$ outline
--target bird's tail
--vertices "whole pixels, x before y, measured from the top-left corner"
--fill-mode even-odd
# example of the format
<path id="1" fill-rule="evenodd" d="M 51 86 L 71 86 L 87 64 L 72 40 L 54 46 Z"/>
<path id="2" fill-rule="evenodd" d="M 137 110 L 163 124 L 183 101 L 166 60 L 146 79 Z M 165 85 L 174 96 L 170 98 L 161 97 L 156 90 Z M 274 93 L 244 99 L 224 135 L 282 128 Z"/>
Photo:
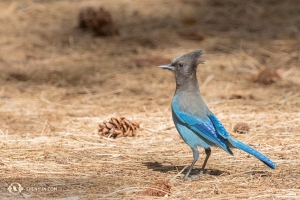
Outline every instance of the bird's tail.
<path id="1" fill-rule="evenodd" d="M 273 169 L 277 168 L 276 167 L 275 162 L 274 164 L 271 160 L 261 153 L 247 145 L 231 137 L 227 139 L 233 147 L 240 149 L 254 156 L 265 164 L 269 167 Z"/>

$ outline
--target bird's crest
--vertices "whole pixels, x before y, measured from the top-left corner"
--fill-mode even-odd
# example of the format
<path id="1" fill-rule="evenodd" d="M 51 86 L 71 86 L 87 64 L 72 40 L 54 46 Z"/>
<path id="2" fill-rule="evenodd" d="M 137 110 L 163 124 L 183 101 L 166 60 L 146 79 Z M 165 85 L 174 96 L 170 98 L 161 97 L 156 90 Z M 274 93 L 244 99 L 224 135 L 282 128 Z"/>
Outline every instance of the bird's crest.
<path id="1" fill-rule="evenodd" d="M 174 59 L 172 63 L 175 63 L 179 61 L 182 61 L 186 63 L 187 62 L 192 62 L 193 65 L 197 67 L 200 64 L 204 63 L 204 60 L 200 59 L 203 58 L 204 51 L 202 49 L 198 49 L 193 51 L 178 57 Z"/>

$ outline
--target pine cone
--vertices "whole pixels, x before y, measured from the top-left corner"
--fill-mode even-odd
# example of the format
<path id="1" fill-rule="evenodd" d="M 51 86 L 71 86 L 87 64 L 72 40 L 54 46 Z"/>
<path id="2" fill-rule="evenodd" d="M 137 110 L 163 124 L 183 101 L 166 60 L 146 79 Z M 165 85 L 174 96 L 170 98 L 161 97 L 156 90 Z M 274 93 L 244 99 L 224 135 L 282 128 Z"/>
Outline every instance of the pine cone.
<path id="1" fill-rule="evenodd" d="M 280 74 L 278 73 L 276 69 L 269 68 L 265 68 L 265 69 L 260 70 L 258 74 L 254 77 L 253 78 L 253 82 L 255 82 L 266 85 L 269 85 L 273 83 L 277 82 L 282 79 L 281 78 Z"/>
<path id="2" fill-rule="evenodd" d="M 139 127 L 139 123 L 130 121 L 124 118 L 125 117 L 118 118 L 120 117 L 116 118 L 110 118 L 109 121 L 105 121 L 99 124 L 99 127 L 98 134 L 109 138 L 112 137 L 112 138 L 127 137 L 127 136 L 131 137 L 136 135 L 137 130 Z"/>
<path id="3" fill-rule="evenodd" d="M 244 134 L 248 132 L 249 132 L 250 129 L 247 123 L 239 122 L 241 123 L 237 123 L 234 127 L 234 132 L 242 134 Z"/>
<path id="4" fill-rule="evenodd" d="M 118 30 L 113 22 L 112 18 L 110 13 L 103 8 L 101 6 L 99 9 L 95 9 L 91 7 L 86 7 L 88 8 L 83 8 L 80 12 L 78 17 L 79 19 L 79 26 L 80 28 L 85 29 L 92 31 L 98 35 L 101 36 L 108 36 L 117 35 L 119 34 Z"/>

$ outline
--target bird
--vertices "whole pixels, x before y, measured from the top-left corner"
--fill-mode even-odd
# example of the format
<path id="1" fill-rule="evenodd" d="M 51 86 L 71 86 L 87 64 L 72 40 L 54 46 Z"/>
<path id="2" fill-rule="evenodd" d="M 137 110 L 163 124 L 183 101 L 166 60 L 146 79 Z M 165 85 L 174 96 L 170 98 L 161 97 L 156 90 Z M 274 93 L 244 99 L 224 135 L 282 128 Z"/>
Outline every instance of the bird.
<path id="1" fill-rule="evenodd" d="M 276 165 L 267 157 L 253 148 L 230 136 L 226 129 L 215 115 L 208 108 L 201 95 L 196 73 L 198 64 L 204 64 L 203 57 L 204 52 L 202 49 L 198 49 L 185 54 L 174 59 L 171 64 L 160 65 L 159 68 L 166 69 L 172 71 L 175 76 L 176 85 L 176 89 L 171 103 L 172 117 L 176 128 L 181 137 L 184 141 L 192 150 L 194 159 L 183 178 L 181 179 L 185 180 L 189 178 L 189 175 L 199 157 L 198 147 L 204 148 L 206 156 L 200 172 L 204 170 L 211 153 L 211 146 L 217 146 L 233 156 L 232 148 L 236 148 L 242 150 L 255 157 L 272 169 L 276 169 Z"/>

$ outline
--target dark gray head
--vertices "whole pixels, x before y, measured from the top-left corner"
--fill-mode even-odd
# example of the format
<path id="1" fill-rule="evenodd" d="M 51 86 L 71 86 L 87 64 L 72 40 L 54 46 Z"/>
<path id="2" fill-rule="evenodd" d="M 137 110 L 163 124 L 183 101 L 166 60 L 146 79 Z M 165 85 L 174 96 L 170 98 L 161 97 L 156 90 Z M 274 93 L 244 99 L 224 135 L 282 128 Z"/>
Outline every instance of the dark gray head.
<path id="1" fill-rule="evenodd" d="M 203 61 L 199 59 L 201 58 L 203 54 L 203 50 L 199 49 L 183 55 L 174 59 L 171 64 L 169 64 L 158 66 L 161 68 L 170 70 L 174 72 L 176 80 L 177 85 L 181 85 L 189 79 L 192 78 L 196 78 L 196 71 L 198 64 L 203 63 Z"/>

